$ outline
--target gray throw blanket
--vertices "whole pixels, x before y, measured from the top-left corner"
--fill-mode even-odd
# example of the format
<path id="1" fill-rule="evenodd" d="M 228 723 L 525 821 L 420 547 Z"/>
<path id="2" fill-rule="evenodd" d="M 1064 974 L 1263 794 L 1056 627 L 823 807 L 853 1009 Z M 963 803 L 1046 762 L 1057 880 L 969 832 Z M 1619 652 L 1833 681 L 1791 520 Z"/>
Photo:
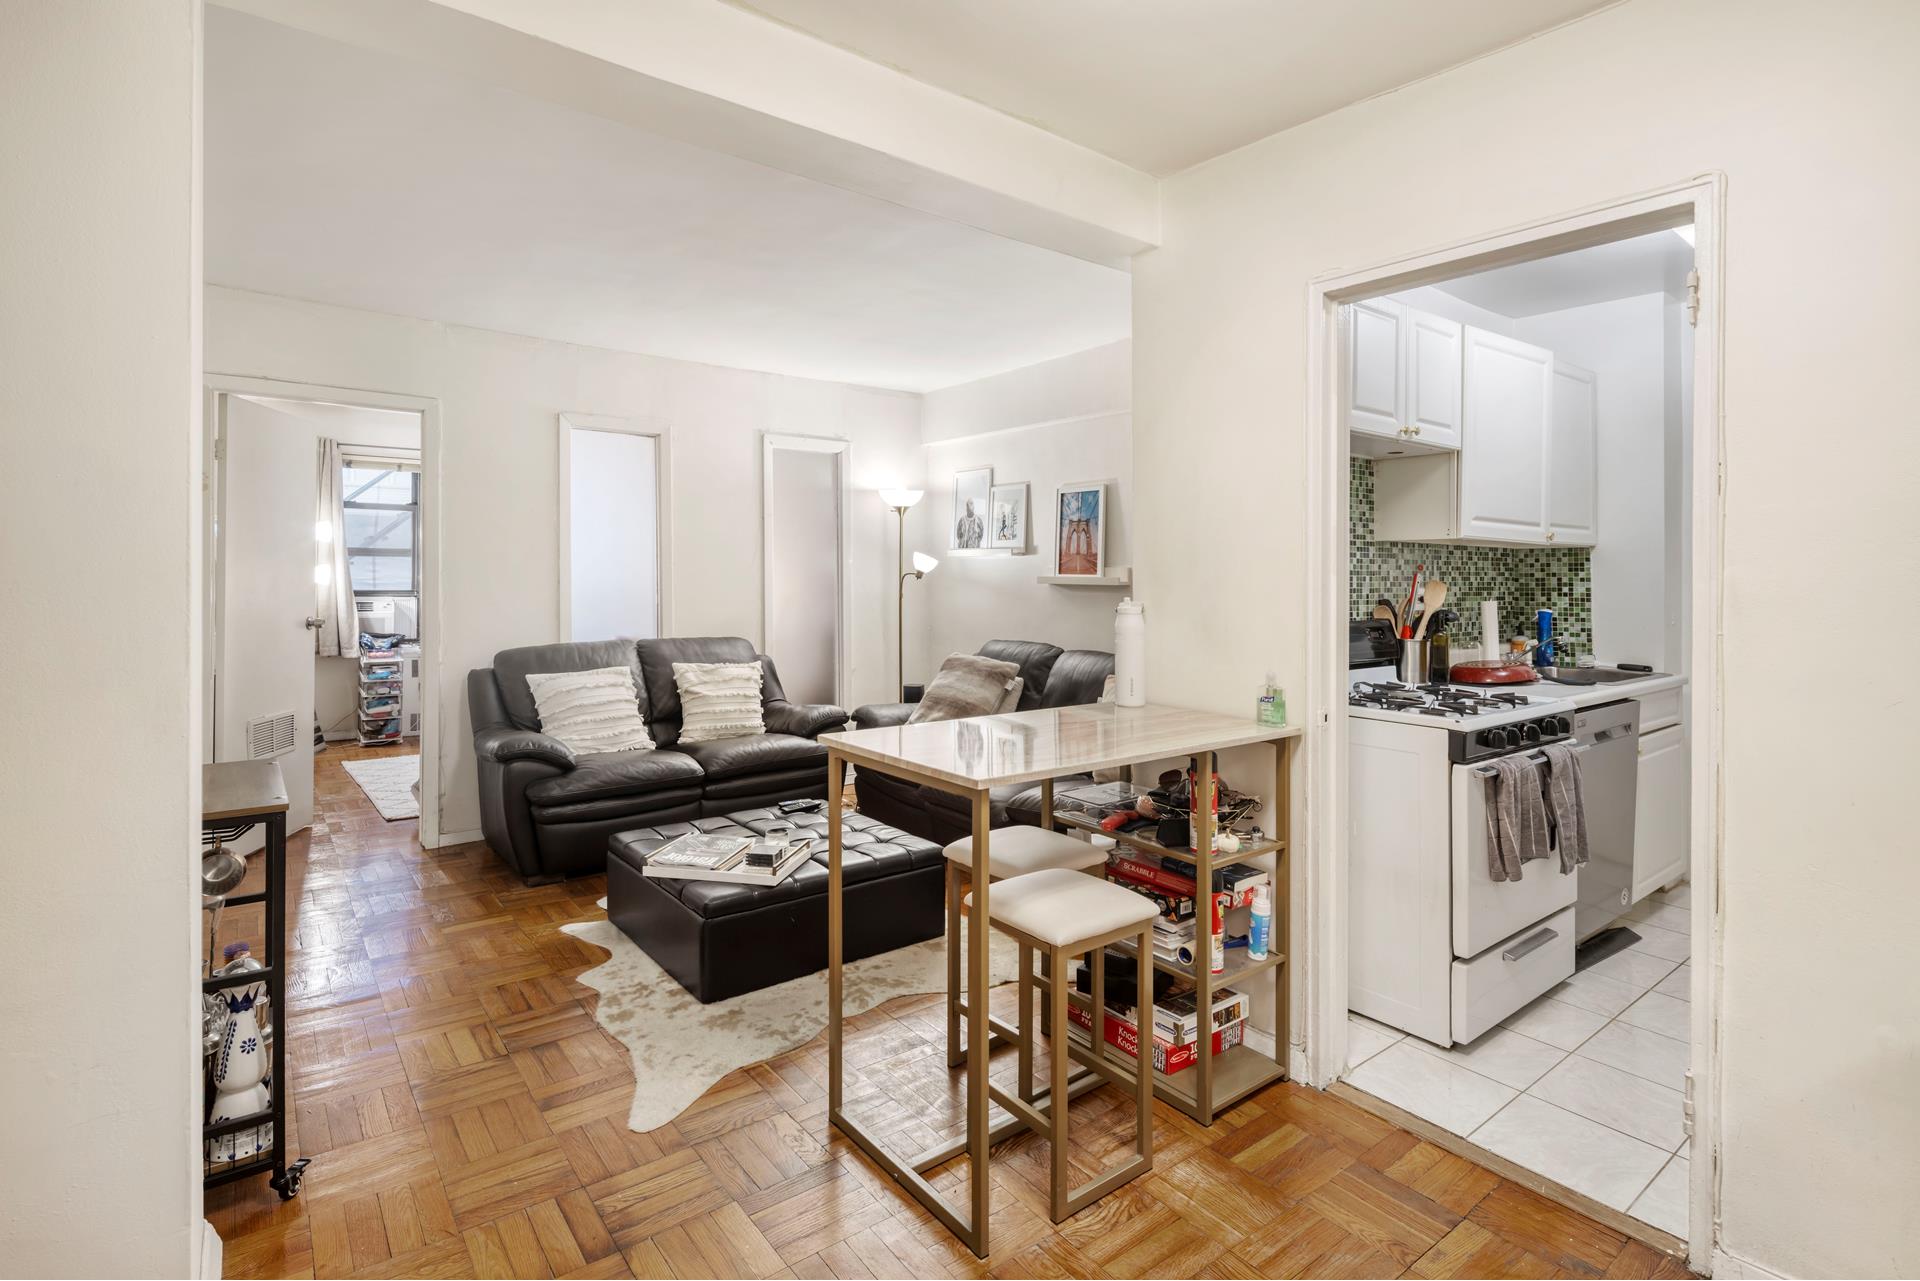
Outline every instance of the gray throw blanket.
<path id="1" fill-rule="evenodd" d="M 1539 764 L 1528 755 L 1514 754 L 1488 762 L 1494 773 L 1485 780 L 1488 872 L 1494 882 L 1521 880 L 1523 863 L 1548 857 L 1552 844 Z"/>
<path id="2" fill-rule="evenodd" d="M 1569 873 L 1589 861 L 1587 832 L 1585 820 L 1581 755 L 1579 749 L 1567 743 L 1557 743 L 1544 747 L 1548 773 L 1547 804 L 1555 833 L 1561 873 Z"/>

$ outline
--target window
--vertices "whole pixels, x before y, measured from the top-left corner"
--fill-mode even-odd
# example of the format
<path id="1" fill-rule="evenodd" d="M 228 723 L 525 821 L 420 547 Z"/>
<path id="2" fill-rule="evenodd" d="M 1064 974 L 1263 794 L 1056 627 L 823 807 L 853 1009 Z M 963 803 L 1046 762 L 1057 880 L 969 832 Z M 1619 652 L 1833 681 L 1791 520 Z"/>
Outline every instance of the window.
<path id="1" fill-rule="evenodd" d="M 414 595 L 419 591 L 420 477 L 418 471 L 356 461 L 343 467 L 344 536 L 352 589 L 356 595 Z"/>
<path id="2" fill-rule="evenodd" d="M 563 638 L 570 639 L 651 638 L 661 635 L 660 477 L 662 441 L 638 430 L 632 421 L 583 415 L 561 414 L 562 472 L 560 479 L 563 518 L 561 553 Z"/>

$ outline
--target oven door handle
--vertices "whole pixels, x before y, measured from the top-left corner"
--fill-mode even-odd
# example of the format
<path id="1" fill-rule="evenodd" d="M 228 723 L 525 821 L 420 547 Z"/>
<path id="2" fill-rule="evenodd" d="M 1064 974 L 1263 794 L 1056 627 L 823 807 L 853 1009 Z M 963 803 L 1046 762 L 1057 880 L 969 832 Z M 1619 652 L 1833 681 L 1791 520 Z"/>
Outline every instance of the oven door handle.
<path id="1" fill-rule="evenodd" d="M 1484 765 L 1475 767 L 1472 772 L 1478 776 L 1489 778 L 1496 776 L 1498 771 L 1493 767 Z M 1545 763 L 1547 758 L 1543 752 L 1537 750 L 1526 754 L 1526 759 L 1535 763 Z M 1590 749 L 1590 745 L 1574 743 L 1570 745 L 1576 755 L 1583 755 Z"/>
<path id="2" fill-rule="evenodd" d="M 1509 949 L 1502 951 L 1501 956 L 1504 961 L 1512 962 L 1517 961 L 1557 938 L 1558 931 L 1550 927 L 1541 930 Z"/>

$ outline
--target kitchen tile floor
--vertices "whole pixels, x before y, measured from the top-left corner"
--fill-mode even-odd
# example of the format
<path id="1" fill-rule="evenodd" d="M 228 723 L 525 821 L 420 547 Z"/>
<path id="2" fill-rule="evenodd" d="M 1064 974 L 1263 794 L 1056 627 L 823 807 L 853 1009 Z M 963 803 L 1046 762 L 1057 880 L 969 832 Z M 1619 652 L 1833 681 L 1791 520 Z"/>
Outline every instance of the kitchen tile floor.
<path id="1" fill-rule="evenodd" d="M 1684 884 L 1645 899 L 1623 921 L 1641 937 L 1638 943 L 1578 973 L 1472 1043 L 1444 1049 L 1356 1015 L 1350 1015 L 1348 1081 L 1353 1085 L 1573 1189 L 1674 1235 L 1686 1237 L 1689 1151 L 1681 1122 L 1690 1033 L 1689 886 Z"/>

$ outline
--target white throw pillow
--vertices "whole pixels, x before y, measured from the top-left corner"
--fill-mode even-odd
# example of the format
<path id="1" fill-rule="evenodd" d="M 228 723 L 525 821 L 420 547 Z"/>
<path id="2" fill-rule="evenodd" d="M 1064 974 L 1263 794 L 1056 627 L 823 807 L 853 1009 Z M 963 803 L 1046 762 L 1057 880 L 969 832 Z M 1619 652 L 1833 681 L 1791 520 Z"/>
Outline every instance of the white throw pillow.
<path id="1" fill-rule="evenodd" d="M 540 718 L 542 731 L 579 755 L 651 749 L 655 746 L 637 708 L 639 701 L 632 668 L 619 666 L 583 671 L 527 675 L 526 679 Z"/>
<path id="2" fill-rule="evenodd" d="M 682 705 L 681 742 L 699 743 L 761 734 L 765 732 L 762 702 L 763 669 L 759 663 L 675 663 L 672 669 Z"/>

